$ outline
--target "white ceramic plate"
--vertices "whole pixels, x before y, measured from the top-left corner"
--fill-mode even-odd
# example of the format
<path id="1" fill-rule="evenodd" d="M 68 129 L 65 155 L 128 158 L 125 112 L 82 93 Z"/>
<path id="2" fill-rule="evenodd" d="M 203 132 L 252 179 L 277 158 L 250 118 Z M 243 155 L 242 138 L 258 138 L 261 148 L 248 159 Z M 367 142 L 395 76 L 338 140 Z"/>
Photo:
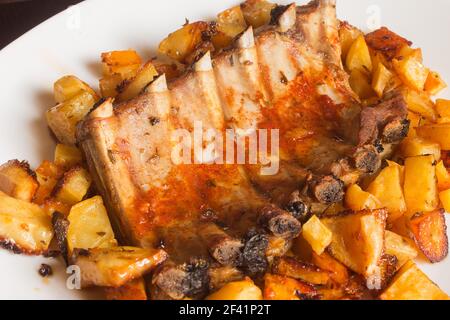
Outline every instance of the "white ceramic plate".
<path id="1" fill-rule="evenodd" d="M 0 163 L 16 158 L 29 160 L 33 167 L 45 159 L 52 159 L 54 147 L 44 120 L 44 111 L 54 104 L 52 96 L 52 83 L 65 74 L 74 74 L 96 87 L 99 76 L 99 54 L 105 51 L 134 48 L 146 58 L 154 57 L 156 47 L 160 40 L 183 24 L 186 17 L 191 20 L 212 18 L 220 11 L 237 4 L 239 0 L 177 0 L 159 1 L 137 0 L 88 0 L 59 14 L 33 29 L 0 52 L 0 146 Z M 450 21 L 447 16 L 450 11 L 450 0 L 396 0 L 338 0 L 338 16 L 366 30 L 385 25 L 414 42 L 416 46 L 423 48 L 426 64 L 440 73 L 450 83 L 450 43 L 445 38 L 450 30 Z M 36 272 L 44 259 L 19 256 L 0 250 L 0 299 L 71 299 L 99 297 L 98 292 L 85 292 L 68 290 L 65 285 L 67 277 L 62 267 L 55 267 L 56 275 L 45 282 Z M 422 264 L 423 270 L 448 293 L 450 293 L 450 260 L 434 265 Z M 54 266 L 63 265 L 58 261 L 49 260 L 48 263 Z M 297 4 L 303 4 L 307 0 L 298 0 Z M 280 4 L 290 1 L 280 0 Z"/>

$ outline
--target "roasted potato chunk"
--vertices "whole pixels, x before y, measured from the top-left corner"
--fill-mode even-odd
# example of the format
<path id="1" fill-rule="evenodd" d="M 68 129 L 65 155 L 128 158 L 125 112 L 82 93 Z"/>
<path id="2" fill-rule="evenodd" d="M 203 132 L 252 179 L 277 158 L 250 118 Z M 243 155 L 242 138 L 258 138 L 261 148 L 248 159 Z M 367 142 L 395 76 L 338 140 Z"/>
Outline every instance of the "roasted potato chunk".
<path id="1" fill-rule="evenodd" d="M 4 247 L 12 250 L 17 253 L 24 253 L 32 255 L 38 255 L 46 252 L 53 237 L 53 233 L 51 221 L 51 217 L 42 209 L 37 205 L 21 200 L 13 198 L 0 191 L 0 245 Z"/>
<path id="2" fill-rule="evenodd" d="M 236 6 L 221 13 L 217 17 L 216 28 L 216 32 L 212 38 L 212 41 L 216 49 L 221 49 L 226 47 L 230 45 L 232 41 L 236 36 L 244 31 L 248 27 L 245 20 L 240 6 Z"/>
<path id="3" fill-rule="evenodd" d="M 271 19 L 271 12 L 276 6 L 275 4 L 264 0 L 247 0 L 241 4 L 241 7 L 246 23 L 256 29 L 260 27 L 269 23 Z"/>
<path id="4" fill-rule="evenodd" d="M 51 216 L 56 212 L 58 212 L 62 214 L 67 217 L 69 214 L 71 207 L 71 206 L 67 204 L 52 198 L 48 198 L 42 203 L 41 208 L 42 208 Z"/>
<path id="5" fill-rule="evenodd" d="M 104 248 L 108 248 L 116 246 L 117 244 L 102 198 L 97 196 L 79 203 L 73 206 L 68 217 L 70 224 L 67 235 L 67 239 L 69 251 L 72 251 L 76 248 L 81 249 Z"/>
<path id="6" fill-rule="evenodd" d="M 54 162 L 55 164 L 65 170 L 67 170 L 77 165 L 81 165 L 83 161 L 83 157 L 81 151 L 77 147 L 68 145 L 58 144 L 55 149 Z"/>
<path id="7" fill-rule="evenodd" d="M 105 288 L 106 300 L 122 300 L 126 301 L 137 300 L 147 300 L 147 295 L 146 291 L 145 282 L 143 278 L 139 278 L 123 285 L 117 288 Z"/>
<path id="8" fill-rule="evenodd" d="M 366 72 L 362 71 L 359 69 L 355 69 L 351 71 L 349 81 L 350 85 L 352 89 L 358 96 L 360 98 L 364 100 L 376 96 L 375 92 L 372 87 L 370 82 L 370 78 L 368 74 Z"/>
<path id="9" fill-rule="evenodd" d="M 391 60 L 399 54 L 400 50 L 406 46 L 410 46 L 412 43 L 404 38 L 386 28 L 387 27 L 383 27 L 375 31 L 366 35 L 365 38 L 368 45 L 371 49 L 381 53 L 385 56 L 387 60 Z"/>
<path id="10" fill-rule="evenodd" d="M 445 293 L 435 284 L 411 261 L 408 261 L 396 275 L 390 285 L 379 297 L 383 300 L 448 300 L 449 296 Z"/>
<path id="11" fill-rule="evenodd" d="M 314 252 L 321 255 L 331 242 L 332 238 L 331 231 L 324 225 L 321 222 L 315 215 L 308 220 L 308 222 L 303 225 L 302 234 L 305 239 L 311 246 Z"/>
<path id="12" fill-rule="evenodd" d="M 401 268 L 407 261 L 415 259 L 417 257 L 418 253 L 414 245 L 410 243 L 408 239 L 401 236 L 393 232 L 386 230 L 385 236 L 385 240 L 386 254 L 396 256 L 397 258 L 397 269 Z"/>
<path id="13" fill-rule="evenodd" d="M 345 197 L 345 203 L 348 208 L 354 211 L 369 210 L 373 210 L 381 208 L 381 202 L 373 195 L 368 192 L 363 191 L 358 185 L 354 184 L 347 189 Z"/>
<path id="14" fill-rule="evenodd" d="M 425 91 L 431 95 L 436 95 L 441 91 L 446 88 L 447 88 L 447 85 L 443 80 L 440 75 L 436 72 L 431 71 L 429 74 L 425 83 L 425 88 L 424 86 Z"/>
<path id="15" fill-rule="evenodd" d="M 450 213 L 450 189 L 443 191 L 439 193 L 439 197 L 443 207 L 444 208 L 446 212 Z"/>
<path id="16" fill-rule="evenodd" d="M 450 116 L 450 100 L 441 99 L 437 99 L 436 102 L 436 109 L 438 113 L 441 118 L 449 118 Z"/>
<path id="17" fill-rule="evenodd" d="M 81 286 L 84 288 L 93 286 L 108 287 L 120 287 L 133 280 L 143 276 L 165 260 L 168 256 L 163 250 L 147 249 L 131 247 L 115 247 L 113 248 L 98 248 L 86 250 L 84 249 L 75 249 L 71 257 L 72 263 L 80 268 L 81 274 Z"/>
<path id="18" fill-rule="evenodd" d="M 428 155 L 432 155 L 436 161 L 439 161 L 441 156 L 441 149 L 439 144 L 419 137 L 415 137 L 413 138 L 407 138 L 401 143 L 400 147 L 401 155 L 405 158 L 419 156 Z"/>
<path id="19" fill-rule="evenodd" d="M 422 92 L 418 92 L 414 90 L 404 89 L 403 94 L 409 110 L 416 113 L 421 115 L 425 118 L 434 122 L 437 120 L 437 113 L 435 107 L 428 94 Z"/>
<path id="20" fill-rule="evenodd" d="M 276 275 L 266 274 L 264 278 L 264 300 L 307 300 L 316 299 L 318 294 L 314 287 L 304 282 L 287 277 Z"/>
<path id="21" fill-rule="evenodd" d="M 403 189 L 403 168 L 398 165 L 390 165 L 381 171 L 380 173 L 370 185 L 367 189 L 368 193 L 373 195 L 380 203 L 379 208 L 383 207 L 388 209 L 389 214 L 388 219 L 389 223 L 399 218 L 407 209 Z"/>
<path id="22" fill-rule="evenodd" d="M 117 101 L 121 102 L 122 101 L 126 101 L 131 99 L 137 96 L 152 82 L 154 78 L 158 75 L 156 70 L 152 63 L 153 62 L 148 62 L 140 69 L 134 77 L 127 80 L 122 84 L 120 86 L 118 89 Z"/>
<path id="23" fill-rule="evenodd" d="M 363 35 L 360 35 L 353 43 L 350 48 L 348 54 L 346 58 L 346 66 L 349 71 L 358 70 L 371 73 L 373 68 L 371 57 L 367 44 Z"/>
<path id="24" fill-rule="evenodd" d="M 436 169 L 436 174 L 438 182 L 438 189 L 441 190 L 445 190 L 450 189 L 450 174 L 445 166 L 443 161 L 441 161 L 437 164 Z"/>
<path id="25" fill-rule="evenodd" d="M 159 52 L 168 56 L 169 57 L 182 63 L 184 63 L 186 59 L 202 41 L 202 36 L 203 32 L 207 31 L 209 27 L 208 23 L 204 22 L 195 22 L 184 26 L 180 29 L 172 33 L 165 39 L 160 43 L 159 48 Z"/>
<path id="26" fill-rule="evenodd" d="M 342 58 L 344 62 L 350 49 L 352 45 L 356 40 L 359 37 L 363 35 L 362 31 L 351 25 L 347 22 L 341 22 L 340 25 L 339 30 L 339 34 L 342 53 Z"/>
<path id="27" fill-rule="evenodd" d="M 52 192 L 52 196 L 56 199 L 66 204 L 73 205 L 81 201 L 88 191 L 91 185 L 92 180 L 88 172 L 84 168 L 80 167 L 75 167 L 65 173 L 61 179 L 60 179 Z"/>
<path id="28" fill-rule="evenodd" d="M 435 210 L 439 204 L 436 175 L 436 169 L 434 156 L 431 155 L 427 156 L 420 156 L 407 158 L 405 162 L 405 172 L 404 191 L 405 199 L 409 216 L 413 215 L 418 212 L 427 212 Z"/>
<path id="29" fill-rule="evenodd" d="M 349 274 L 346 267 L 328 254 L 324 252 L 320 256 L 315 253 L 312 254 L 312 263 L 320 268 L 329 272 L 330 274 L 330 279 L 335 283 L 340 285 L 344 285 L 348 282 L 349 278 Z"/>
<path id="30" fill-rule="evenodd" d="M 103 71 L 103 76 L 120 75 L 122 79 L 126 79 L 134 76 L 140 67 L 142 63 L 141 59 L 137 52 L 133 50 L 126 50 L 122 51 L 114 51 L 102 53 L 101 57 L 102 61 Z"/>
<path id="31" fill-rule="evenodd" d="M 217 291 L 208 296 L 205 300 L 263 300 L 262 292 L 260 288 L 256 286 L 250 278 L 247 278 L 241 281 L 231 282 L 227 284 Z"/>
<path id="32" fill-rule="evenodd" d="M 306 282 L 317 285 L 325 285 L 329 283 L 330 279 L 330 273 L 317 267 L 313 265 L 301 262 L 293 258 L 289 257 L 281 257 L 283 258 L 276 259 L 274 263 L 273 268 L 274 273 Z"/>
<path id="33" fill-rule="evenodd" d="M 332 256 L 355 272 L 365 276 L 367 280 L 379 273 L 380 263 L 384 250 L 384 237 L 387 215 L 386 209 L 368 211 L 368 210 L 355 213 L 346 213 L 333 217 L 322 219 L 322 222 L 331 230 L 333 237 L 329 250 Z"/>
<path id="34" fill-rule="evenodd" d="M 54 95 L 56 103 L 62 103 L 67 101 L 77 96 L 83 92 L 87 92 L 91 94 L 97 101 L 98 97 L 96 93 L 89 85 L 74 76 L 64 76 L 54 83 Z"/>
<path id="35" fill-rule="evenodd" d="M 99 85 L 102 97 L 105 98 L 111 98 L 116 97 L 118 93 L 118 89 L 120 85 L 125 79 L 121 78 L 123 77 L 117 74 L 113 74 L 115 75 L 108 76 L 103 78 L 99 80 Z"/>
<path id="36" fill-rule="evenodd" d="M 61 103 L 56 106 L 51 108 L 46 112 L 46 116 L 48 124 L 59 141 L 64 144 L 73 145 L 76 143 L 76 139 L 75 135 L 76 131 L 76 126 L 90 111 L 97 101 L 97 98 L 87 91 L 82 91 L 77 95 L 66 101 Z"/>
<path id="37" fill-rule="evenodd" d="M 417 245 L 423 254 L 433 263 L 439 262 L 445 259 L 448 254 L 448 244 L 447 229 L 444 210 L 440 209 L 427 213 L 416 214 L 410 221 L 410 230 Z"/>
<path id="38" fill-rule="evenodd" d="M 20 162 L 17 160 L 12 160 L 0 166 L 0 190 L 10 196 L 20 200 L 31 202 L 35 195 L 39 186 L 35 172 L 33 172 L 27 162 Z"/>
<path id="39" fill-rule="evenodd" d="M 372 87 L 378 96 L 379 98 L 383 97 L 383 95 L 393 75 L 392 74 L 384 65 L 383 63 L 379 62 L 375 65 L 375 67 L 374 72 L 372 80 Z"/>
<path id="40" fill-rule="evenodd" d="M 410 87 L 415 90 L 423 91 L 430 72 L 422 63 L 419 59 L 413 55 L 408 56 L 399 58 L 393 60 L 393 65 L 395 70 L 405 85 Z"/>
<path id="41" fill-rule="evenodd" d="M 445 124 L 427 125 L 421 126 L 416 129 L 418 135 L 426 139 L 439 143 L 441 147 L 441 149 L 446 151 L 450 150 L 450 123 L 443 123 Z"/>

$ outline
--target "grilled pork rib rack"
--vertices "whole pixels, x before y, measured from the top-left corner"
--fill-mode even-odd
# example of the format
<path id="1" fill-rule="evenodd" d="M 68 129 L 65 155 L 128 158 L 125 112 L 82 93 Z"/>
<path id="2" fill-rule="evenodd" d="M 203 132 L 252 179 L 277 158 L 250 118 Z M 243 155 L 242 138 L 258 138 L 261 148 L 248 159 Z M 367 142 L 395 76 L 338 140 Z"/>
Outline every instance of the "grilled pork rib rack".
<path id="1" fill-rule="evenodd" d="M 159 76 L 139 97 L 118 105 L 109 100 L 97 107 L 78 129 L 78 138 L 97 184 L 108 204 L 124 240 L 131 244 L 146 247 L 163 247 L 171 256 L 152 276 L 153 298 L 202 298 L 220 281 L 246 274 L 256 277 L 265 272 L 274 257 L 284 255 L 290 248 L 292 240 L 299 235 L 303 218 L 311 213 L 320 214 L 331 204 L 342 201 L 345 186 L 377 172 L 383 159 L 408 133 L 406 105 L 401 95 L 391 92 L 375 105 L 362 107 L 349 85 L 347 75 L 343 67 L 334 0 L 316 0 L 305 6 L 280 6 L 273 10 L 271 24 L 255 31 L 249 28 L 235 40 L 234 46 L 212 57 L 207 52 L 182 77 L 167 84 L 164 75 Z M 197 121 L 201 122 L 204 130 L 213 129 L 223 132 L 229 127 L 237 130 L 280 129 L 280 149 L 279 172 L 274 175 L 261 175 L 261 165 L 174 164 L 171 159 L 172 148 L 171 133 L 178 128 L 192 131 Z"/>

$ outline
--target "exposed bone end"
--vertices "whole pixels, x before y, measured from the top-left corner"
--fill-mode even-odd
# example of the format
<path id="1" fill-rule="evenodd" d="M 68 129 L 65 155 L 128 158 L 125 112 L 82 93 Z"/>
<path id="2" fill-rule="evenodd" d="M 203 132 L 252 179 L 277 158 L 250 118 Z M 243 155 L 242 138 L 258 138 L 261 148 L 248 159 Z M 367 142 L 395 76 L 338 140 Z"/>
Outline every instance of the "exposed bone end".
<path id="1" fill-rule="evenodd" d="M 301 223 L 292 215 L 290 213 L 270 204 L 262 209 L 259 218 L 259 222 L 262 226 L 266 228 L 274 235 L 281 238 L 286 239 L 292 239 L 296 237 L 300 234 L 301 228 Z"/>
<path id="2" fill-rule="evenodd" d="M 377 149 L 373 146 L 367 146 L 359 149 L 356 153 L 354 159 L 355 163 L 355 167 L 359 170 L 365 173 L 371 174 L 376 172 L 381 166 L 381 158 L 378 153 Z"/>
<path id="3" fill-rule="evenodd" d="M 288 203 L 286 207 L 286 209 L 292 216 L 298 220 L 303 223 L 307 221 L 310 217 L 311 213 L 311 207 L 310 202 L 307 198 L 302 196 L 300 192 L 301 191 L 296 191 L 291 194 L 291 195 Z"/>
<path id="4" fill-rule="evenodd" d="M 339 202 L 343 200 L 344 196 L 344 183 L 340 180 L 332 176 L 325 176 L 321 177 L 314 178 L 309 181 L 309 189 L 312 194 L 320 203 L 325 204 L 331 204 Z"/>
<path id="5" fill-rule="evenodd" d="M 168 88 L 165 74 L 163 74 L 159 76 L 145 89 L 145 92 L 150 93 L 160 93 L 168 91 Z"/>
<path id="6" fill-rule="evenodd" d="M 254 275 L 262 274 L 267 271 L 268 265 L 268 261 L 266 256 L 266 252 L 268 247 L 269 241 L 269 237 L 263 232 L 255 230 L 251 230 L 247 235 L 243 252 L 243 264 L 245 268 L 249 274 Z"/>
<path id="7" fill-rule="evenodd" d="M 295 25 L 296 21 L 296 4 L 294 3 L 289 5 L 283 6 L 278 6 L 272 10 L 271 15 L 271 24 L 277 25 L 280 32 L 286 32 L 290 30 Z"/>
<path id="8" fill-rule="evenodd" d="M 194 70 L 197 72 L 204 72 L 211 71 L 212 69 L 212 63 L 210 51 L 207 51 L 194 65 Z"/>
<path id="9" fill-rule="evenodd" d="M 382 133 L 382 142 L 385 143 L 389 144 L 393 143 L 397 143 L 401 141 L 405 138 L 407 137 L 409 130 L 410 125 L 410 121 L 407 119 L 399 119 L 392 121 L 385 126 Z"/>
<path id="10" fill-rule="evenodd" d="M 178 301 L 187 297 L 192 298 L 202 298 L 207 295 L 209 287 L 209 275 L 208 273 L 209 265 L 205 260 L 197 259 L 188 264 L 176 265 L 171 262 L 166 263 L 158 270 L 154 273 L 152 280 L 152 285 L 157 287 L 156 292 L 160 292 L 160 296 L 166 296 Z M 151 297 L 155 299 L 159 299 L 156 295 Z"/>
<path id="11" fill-rule="evenodd" d="M 222 266 L 218 267 L 213 267 L 209 269 L 209 275 L 210 279 L 209 288 L 212 293 L 220 289 L 225 285 L 230 282 L 239 281 L 245 278 L 244 274 L 238 269 L 233 267 L 225 266 L 225 267 Z"/>
<path id="12" fill-rule="evenodd" d="M 253 48 L 255 45 L 254 35 L 252 26 L 251 26 L 245 30 L 239 37 L 236 42 L 238 48 L 245 49 Z"/>
<path id="13" fill-rule="evenodd" d="M 100 104 L 98 106 L 94 107 L 93 111 L 90 113 L 89 118 L 92 119 L 108 118 L 113 116 L 114 115 L 113 110 L 113 104 L 114 100 L 113 98 L 109 98 L 105 100 Z"/>
<path id="14" fill-rule="evenodd" d="M 227 266 L 238 266 L 242 264 L 242 249 L 243 245 L 241 241 L 232 237 L 227 234 L 221 229 L 216 225 L 212 223 L 208 223 L 201 227 L 199 232 L 203 240 L 206 244 L 212 257 L 218 262 L 222 265 Z"/>

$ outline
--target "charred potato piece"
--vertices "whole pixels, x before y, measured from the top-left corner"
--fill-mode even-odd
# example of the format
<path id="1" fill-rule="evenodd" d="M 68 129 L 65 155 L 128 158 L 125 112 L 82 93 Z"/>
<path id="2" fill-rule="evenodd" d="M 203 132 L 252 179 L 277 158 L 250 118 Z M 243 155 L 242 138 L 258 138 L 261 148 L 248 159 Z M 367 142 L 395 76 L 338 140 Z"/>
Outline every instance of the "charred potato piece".
<path id="1" fill-rule="evenodd" d="M 53 233 L 51 221 L 51 217 L 42 209 L 37 205 L 21 200 L 13 198 L 0 191 L 0 245 L 17 253 L 24 253 L 34 255 L 38 255 L 47 252 L 50 242 L 53 237 Z"/>
<path id="2" fill-rule="evenodd" d="M 133 280 L 143 276 L 165 260 L 168 256 L 163 250 L 147 249 L 131 247 L 115 247 L 113 248 L 98 248 L 86 250 L 84 249 L 75 249 L 71 257 L 72 263 L 80 268 L 81 274 L 81 286 L 84 288 L 93 286 L 108 287 L 120 287 Z"/>
<path id="3" fill-rule="evenodd" d="M 77 147 L 68 145 L 58 144 L 55 149 L 54 162 L 55 164 L 65 170 L 67 170 L 77 165 L 81 165 L 83 161 L 83 157 L 81 151 Z"/>
<path id="4" fill-rule="evenodd" d="M 165 39 L 160 43 L 159 48 L 159 52 L 179 62 L 184 63 L 186 58 L 193 52 L 197 45 L 199 45 L 202 41 L 202 34 L 209 29 L 209 24 L 205 22 L 195 22 L 184 26 L 180 29 L 172 33 Z"/>
<path id="5" fill-rule="evenodd" d="M 153 80 L 158 74 L 155 68 L 151 62 L 148 62 L 140 69 L 134 77 L 124 81 L 118 89 L 117 101 L 121 102 L 129 100 L 139 95 Z"/>
<path id="6" fill-rule="evenodd" d="M 417 245 L 423 254 L 428 258 L 431 263 L 436 263 L 444 260 L 448 255 L 448 244 L 447 229 L 444 210 L 440 209 L 432 212 L 415 215 L 410 221 L 410 230 Z"/>
<path id="7" fill-rule="evenodd" d="M 390 285 L 379 297 L 383 300 L 448 300 L 449 296 L 445 293 L 435 284 L 411 261 L 408 261 L 396 275 Z"/>
<path id="8" fill-rule="evenodd" d="M 418 135 L 426 139 L 439 143 L 442 149 L 446 151 L 450 150 L 450 123 L 445 123 L 443 124 L 438 124 L 434 125 L 434 124 L 422 126 L 416 129 Z"/>
<path id="9" fill-rule="evenodd" d="M 73 206 L 68 217 L 70 224 L 67 235 L 69 251 L 72 251 L 76 248 L 80 249 L 103 248 L 115 247 L 117 244 L 102 198 L 97 196 L 79 203 Z"/>
<path id="10" fill-rule="evenodd" d="M 55 186 L 60 178 L 62 173 L 59 167 L 55 164 L 49 161 L 44 161 L 36 170 L 36 174 L 37 180 L 39 184 L 39 187 L 36 194 L 34 198 L 34 202 L 40 205 L 44 203 L 46 199 L 50 196 Z"/>
<path id="11" fill-rule="evenodd" d="M 231 282 L 227 284 L 217 291 L 208 296 L 205 300 L 262 300 L 263 297 L 261 289 L 253 283 L 253 282 L 249 277 L 241 281 Z"/>
<path id="12" fill-rule="evenodd" d="M 67 76 L 61 78 L 54 83 L 54 95 L 56 103 L 62 103 L 67 101 L 75 97 L 83 92 L 87 92 L 91 94 L 95 99 L 98 99 L 96 92 L 87 84 L 76 77 L 71 75 Z"/>
<path id="13" fill-rule="evenodd" d="M 398 55 L 401 49 L 406 46 L 410 46 L 412 43 L 404 38 L 391 31 L 387 27 L 383 27 L 375 31 L 366 35 L 365 38 L 368 45 L 372 50 L 382 53 L 389 61 Z"/>
<path id="14" fill-rule="evenodd" d="M 397 258 L 397 268 L 401 268 L 407 261 L 415 259 L 417 257 L 418 253 L 414 245 L 410 243 L 409 239 L 403 237 L 393 232 L 386 230 L 385 236 L 385 240 L 386 254 L 396 256 Z"/>
<path id="15" fill-rule="evenodd" d="M 335 283 L 341 285 L 345 285 L 349 280 L 349 274 L 347 268 L 342 264 L 325 252 L 320 255 L 318 255 L 315 253 L 312 254 L 312 263 L 317 266 L 323 270 L 330 272 L 330 279 Z"/>
<path id="16" fill-rule="evenodd" d="M 91 185 L 92 180 L 87 170 L 81 167 L 75 167 L 70 170 L 66 172 L 60 180 L 59 180 L 52 193 L 53 197 L 58 200 L 69 205 L 73 205 L 81 201 L 88 191 Z"/>
<path id="17" fill-rule="evenodd" d="M 302 235 L 305 239 L 311 246 L 314 252 L 318 254 L 322 254 L 329 245 L 331 243 L 332 237 L 331 231 L 324 225 L 321 222 L 315 215 L 309 219 L 307 223 L 303 225 Z"/>
<path id="18" fill-rule="evenodd" d="M 419 156 L 406 159 L 405 164 L 405 171 L 404 192 L 409 216 L 413 215 L 418 212 L 427 212 L 435 210 L 438 207 L 439 203 L 436 174 L 436 168 L 434 156 L 428 155 L 430 156 Z"/>
<path id="19" fill-rule="evenodd" d="M 380 261 L 384 252 L 384 237 L 387 215 L 386 209 L 368 211 L 368 210 L 355 213 L 346 213 L 333 217 L 321 219 L 322 221 L 331 231 L 333 235 L 333 239 L 330 245 L 329 250 L 332 256 L 355 272 L 362 275 L 368 279 L 375 275 L 379 272 Z"/>
<path id="20" fill-rule="evenodd" d="M 36 175 L 30 168 L 29 164 L 26 162 L 20 162 L 17 160 L 12 160 L 1 166 L 0 167 L 0 190 L 12 197 L 22 200 L 30 202 L 32 201 L 39 187 Z"/>
<path id="21" fill-rule="evenodd" d="M 274 262 L 273 269 L 274 273 L 284 276 L 307 282 L 312 284 L 319 285 L 325 285 L 329 283 L 330 279 L 330 273 L 317 267 L 313 265 L 301 262 L 293 258 L 289 257 L 283 257 L 278 259 Z"/>
<path id="22" fill-rule="evenodd" d="M 260 27 L 269 23 L 271 19 L 271 12 L 276 6 L 275 4 L 264 0 L 247 0 L 241 4 L 241 7 L 246 23 L 256 29 Z"/>
<path id="23" fill-rule="evenodd" d="M 81 91 L 79 94 L 66 101 L 61 103 L 56 106 L 49 109 L 46 113 L 47 123 L 57 138 L 62 143 L 72 145 L 76 144 L 76 139 L 75 135 L 76 131 L 76 125 L 88 114 L 95 104 L 98 98 L 87 91 Z"/>
<path id="24" fill-rule="evenodd" d="M 264 300 L 308 300 L 315 299 L 318 294 L 315 288 L 311 285 L 304 282 L 287 277 L 278 275 L 266 274 L 264 278 Z"/>
<path id="25" fill-rule="evenodd" d="M 147 300 L 147 295 L 146 291 L 145 282 L 143 278 L 139 278 L 123 285 L 117 288 L 105 288 L 105 294 L 107 300 L 123 300 L 127 301 L 134 300 Z"/>
<path id="26" fill-rule="evenodd" d="M 216 27 L 216 34 L 212 37 L 212 41 L 216 49 L 221 49 L 226 47 L 230 45 L 232 41 L 236 36 L 244 31 L 247 27 L 246 21 L 245 21 L 243 13 L 240 6 L 236 6 L 221 13 L 217 16 Z"/>

